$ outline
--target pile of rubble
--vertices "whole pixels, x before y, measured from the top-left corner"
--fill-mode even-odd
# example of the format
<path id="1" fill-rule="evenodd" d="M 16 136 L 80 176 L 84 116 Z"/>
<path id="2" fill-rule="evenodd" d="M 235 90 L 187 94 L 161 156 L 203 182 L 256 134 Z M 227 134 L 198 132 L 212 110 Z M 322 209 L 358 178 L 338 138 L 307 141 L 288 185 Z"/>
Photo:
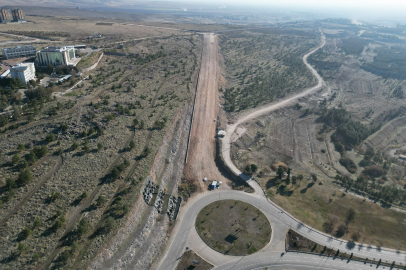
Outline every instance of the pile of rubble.
<path id="1" fill-rule="evenodd" d="M 178 214 L 181 201 L 181 197 L 178 197 L 176 200 L 176 197 L 172 196 L 169 199 L 168 205 L 168 209 L 167 212 L 169 216 L 172 220 L 176 220 L 177 214 Z"/>
<path id="2" fill-rule="evenodd" d="M 155 207 L 158 211 L 158 213 L 161 213 L 163 207 L 164 199 L 165 194 L 164 193 L 162 189 L 159 189 L 156 199 L 154 207 L 155 205 Z"/>
<path id="3" fill-rule="evenodd" d="M 146 185 L 143 193 L 144 199 L 148 205 L 149 203 L 150 205 L 151 200 L 153 197 L 153 195 L 157 186 L 156 187 L 152 181 L 148 181 L 147 185 Z"/>

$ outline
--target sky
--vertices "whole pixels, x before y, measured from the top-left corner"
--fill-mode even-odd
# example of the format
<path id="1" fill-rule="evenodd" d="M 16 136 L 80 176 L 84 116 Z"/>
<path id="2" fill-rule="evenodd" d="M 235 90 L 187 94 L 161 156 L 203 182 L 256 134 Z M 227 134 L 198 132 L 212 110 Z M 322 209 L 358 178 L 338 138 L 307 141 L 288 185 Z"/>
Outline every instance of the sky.
<path id="1" fill-rule="evenodd" d="M 393 9 L 406 8 L 406 0 L 281 0 L 217 0 L 205 0 L 204 2 L 220 3 L 231 4 L 249 4 L 273 6 L 275 5 L 288 6 L 295 6 L 320 7 L 341 8 L 365 8 L 374 9 L 389 8 Z M 188 0 L 191 2 L 198 2 L 198 0 Z"/>
<path id="2" fill-rule="evenodd" d="M 298 11 L 322 13 L 346 17 L 354 19 L 392 19 L 403 21 L 406 21 L 406 0 L 177 0 L 180 2 L 188 2 L 196 4 L 203 3 L 218 5 L 234 6 L 238 5 L 262 7 L 275 8 L 281 8 L 292 11 Z"/>

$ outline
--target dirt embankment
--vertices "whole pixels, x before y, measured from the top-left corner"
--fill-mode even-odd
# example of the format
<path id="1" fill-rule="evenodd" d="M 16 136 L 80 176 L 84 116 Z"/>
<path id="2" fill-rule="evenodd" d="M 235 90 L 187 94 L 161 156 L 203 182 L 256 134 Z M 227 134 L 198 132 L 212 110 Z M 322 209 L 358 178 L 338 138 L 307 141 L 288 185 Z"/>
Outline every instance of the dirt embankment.
<path id="1" fill-rule="evenodd" d="M 197 89 L 194 113 L 191 133 L 187 160 L 184 172 L 185 177 L 189 180 L 193 181 L 201 190 L 205 189 L 202 180 L 206 177 L 210 180 L 224 181 L 225 180 L 216 166 L 215 161 L 215 146 L 216 124 L 215 120 L 218 114 L 219 103 L 218 98 L 218 83 L 220 75 L 220 71 L 218 65 L 218 42 L 215 34 L 204 34 L 204 45 L 203 49 L 201 67 Z"/>
<path id="2" fill-rule="evenodd" d="M 166 213 L 159 214 L 155 208 L 146 204 L 140 196 L 126 223 L 114 237 L 109 242 L 101 253 L 97 257 L 90 269 L 148 269 L 150 265 L 158 256 L 161 253 L 167 238 L 167 231 L 170 226 L 169 219 Z M 182 174 L 185 159 L 187 138 L 190 126 L 190 122 L 191 106 L 187 105 L 178 115 L 173 122 L 172 126 L 168 131 L 156 155 L 147 180 L 151 180 L 162 189 L 166 189 L 169 194 L 175 194 Z"/>

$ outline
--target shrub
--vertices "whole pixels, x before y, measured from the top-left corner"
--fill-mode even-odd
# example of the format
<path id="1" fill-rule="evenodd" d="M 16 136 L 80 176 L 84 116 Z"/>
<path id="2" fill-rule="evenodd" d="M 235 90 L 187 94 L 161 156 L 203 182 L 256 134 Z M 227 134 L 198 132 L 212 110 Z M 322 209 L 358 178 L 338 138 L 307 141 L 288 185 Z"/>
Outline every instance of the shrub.
<path id="1" fill-rule="evenodd" d="M 106 233 L 107 233 L 117 228 L 117 224 L 115 220 L 113 219 L 115 218 L 109 217 L 108 217 L 104 223 L 103 227 L 103 231 Z"/>
<path id="2" fill-rule="evenodd" d="M 365 175 L 369 176 L 373 178 L 379 177 L 386 174 L 388 172 L 382 167 L 377 165 L 373 165 L 371 166 L 365 167 L 362 173 Z"/>
<path id="3" fill-rule="evenodd" d="M 14 179 L 10 178 L 9 178 L 7 179 L 6 180 L 6 188 L 9 190 L 15 189 L 17 186 L 17 185 Z"/>
<path id="4" fill-rule="evenodd" d="M 21 157 L 17 154 L 15 154 L 12 158 L 12 164 L 14 165 L 18 163 L 20 161 Z"/>
<path id="5" fill-rule="evenodd" d="M 32 172 L 28 169 L 26 169 L 22 171 L 19 176 L 18 180 L 20 184 L 24 185 L 30 182 L 32 178 Z"/>
<path id="6" fill-rule="evenodd" d="M 349 158 L 345 157 L 341 157 L 340 161 L 339 159 L 340 164 L 346 168 L 349 172 L 353 174 L 356 173 L 357 169 L 357 167 L 353 160 L 352 160 Z"/>
<path id="7" fill-rule="evenodd" d="M 80 237 L 84 235 L 88 232 L 89 224 L 88 226 L 88 221 L 84 218 L 82 218 L 79 223 L 78 228 L 77 227 L 75 234 L 76 232 L 76 235 Z"/>
<path id="8" fill-rule="evenodd" d="M 24 229 L 21 233 L 21 238 L 24 240 L 28 238 L 32 233 L 32 230 L 31 229 L 27 227 L 27 228 Z"/>
<path id="9" fill-rule="evenodd" d="M 47 142 L 51 142 L 55 140 L 55 135 L 53 134 L 47 134 L 45 139 Z"/>

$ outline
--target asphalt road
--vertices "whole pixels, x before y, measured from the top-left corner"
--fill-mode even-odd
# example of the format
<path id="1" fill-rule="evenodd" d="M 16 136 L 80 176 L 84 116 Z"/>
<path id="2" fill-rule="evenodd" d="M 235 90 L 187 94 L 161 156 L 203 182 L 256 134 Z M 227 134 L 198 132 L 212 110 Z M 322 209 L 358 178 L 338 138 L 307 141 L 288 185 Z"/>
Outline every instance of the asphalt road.
<path id="1" fill-rule="evenodd" d="M 187 247 L 192 249 L 203 258 L 221 269 L 230 269 L 232 268 L 223 268 L 234 261 L 235 266 L 232 269 L 239 269 L 243 266 L 247 259 L 261 258 L 257 256 L 273 253 L 274 247 L 280 247 L 281 236 L 284 236 L 289 228 L 301 234 L 311 240 L 321 245 L 336 249 L 340 249 L 340 252 L 351 253 L 355 256 L 359 257 L 385 261 L 406 264 L 406 257 L 405 253 L 381 249 L 375 247 L 359 245 L 347 245 L 347 242 L 324 234 L 305 225 L 288 214 L 260 194 L 256 193 L 251 194 L 232 190 L 215 190 L 211 192 L 200 194 L 188 202 L 178 219 L 178 227 L 174 230 L 170 246 L 158 269 L 166 270 L 175 268 L 179 259 Z M 194 226 L 197 215 L 205 206 L 215 201 L 226 199 L 231 199 L 240 200 L 249 203 L 258 208 L 265 214 L 270 221 L 273 230 L 271 242 L 260 253 L 243 257 L 229 256 L 223 255 L 206 246 L 197 234 Z M 313 266 L 317 266 L 320 260 L 320 256 L 305 254 Z M 276 256 L 272 256 L 262 262 L 265 264 L 276 263 L 282 264 L 286 261 L 274 260 Z M 335 259 L 333 265 L 340 264 L 344 268 L 331 268 L 334 269 L 349 269 L 347 263 L 339 259 Z M 288 253 L 285 258 L 292 258 L 289 256 L 299 256 L 294 254 Z M 278 249 L 279 255 L 282 250 Z M 241 268 L 242 269 L 252 269 L 250 268 Z"/>
<path id="2" fill-rule="evenodd" d="M 223 149 L 228 150 L 228 154 L 223 152 L 224 159 L 233 172 L 242 177 L 254 188 L 255 193 L 251 194 L 233 190 L 217 190 L 202 193 L 191 199 L 181 211 L 178 217 L 176 226 L 172 233 L 166 253 L 159 264 L 158 269 L 163 270 L 175 269 L 178 262 L 187 247 L 194 250 L 201 257 L 214 265 L 216 269 L 231 269 L 235 270 L 250 269 L 263 269 L 267 267 L 271 269 L 308 269 L 312 268 L 327 269 L 367 269 L 376 268 L 376 265 L 370 265 L 357 262 L 331 258 L 316 255 L 290 252 L 281 257 L 281 253 L 284 249 L 284 239 L 286 232 L 290 229 L 321 245 L 347 253 L 360 258 L 367 258 L 385 262 L 406 264 L 406 253 L 394 250 L 385 249 L 341 240 L 325 234 L 305 225 L 266 198 L 259 184 L 240 172 L 234 165 L 229 157 L 230 139 L 231 135 L 239 124 L 296 101 L 300 97 L 304 96 L 320 88 L 324 84 L 321 78 L 307 62 L 307 57 L 325 45 L 325 38 L 322 34 L 322 42 L 320 46 L 303 57 L 304 62 L 315 76 L 318 82 L 316 86 L 308 89 L 299 94 L 286 99 L 278 103 L 258 110 L 241 118 L 232 126 L 227 128 L 226 142 L 222 142 Z M 261 251 L 252 255 L 242 257 L 223 255 L 209 248 L 198 235 L 195 228 L 195 222 L 198 212 L 213 201 L 231 199 L 245 201 L 260 209 L 270 221 L 272 228 L 272 237 L 270 243 Z M 379 269 L 389 269 L 389 267 L 380 266 Z"/>

